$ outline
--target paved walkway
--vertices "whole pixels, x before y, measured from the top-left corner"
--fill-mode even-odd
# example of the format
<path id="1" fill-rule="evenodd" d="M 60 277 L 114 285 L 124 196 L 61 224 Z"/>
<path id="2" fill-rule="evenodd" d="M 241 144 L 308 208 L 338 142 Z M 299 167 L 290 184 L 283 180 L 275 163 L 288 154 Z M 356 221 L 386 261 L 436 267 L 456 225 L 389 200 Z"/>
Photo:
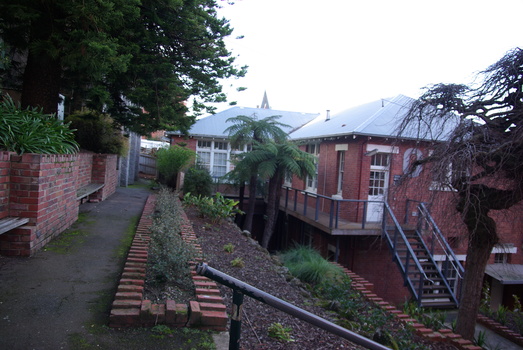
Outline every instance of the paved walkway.
<path id="1" fill-rule="evenodd" d="M 88 213 L 84 222 L 77 222 L 73 227 L 75 234 L 70 233 L 62 236 L 71 240 L 63 246 L 39 252 L 30 258 L 14 259 L 0 258 L 0 349 L 72 349 L 71 344 L 77 338 L 89 335 L 86 328 L 94 327 L 93 317 L 107 317 L 105 307 L 111 302 L 120 272 L 120 263 L 118 257 L 118 249 L 122 244 L 122 239 L 142 212 L 144 204 L 150 192 L 145 188 L 118 188 L 116 193 L 103 202 L 97 203 L 85 203 L 80 206 L 80 213 Z"/>

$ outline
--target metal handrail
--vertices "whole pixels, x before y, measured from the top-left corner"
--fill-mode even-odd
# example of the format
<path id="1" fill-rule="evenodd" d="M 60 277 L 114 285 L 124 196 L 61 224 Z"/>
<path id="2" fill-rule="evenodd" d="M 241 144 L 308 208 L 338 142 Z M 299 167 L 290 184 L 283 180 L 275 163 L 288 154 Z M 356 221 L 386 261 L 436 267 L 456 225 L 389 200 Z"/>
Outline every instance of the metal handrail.
<path id="1" fill-rule="evenodd" d="M 339 229 L 340 209 L 340 203 L 359 203 L 363 204 L 363 209 L 361 227 L 365 230 L 367 209 L 368 203 L 383 203 L 383 201 L 355 200 L 356 199 L 338 199 L 300 189 L 295 188 L 288 186 L 281 186 L 285 191 L 284 209 L 291 207 L 293 211 L 298 212 L 297 208 L 299 196 L 303 196 L 303 204 L 302 215 L 307 216 L 307 209 L 315 209 L 314 216 L 314 220 L 318 221 L 321 212 L 319 202 L 321 200 L 325 200 L 330 202 L 330 204 L 325 205 L 328 209 L 325 213 L 329 214 L 329 228 Z M 292 206 L 289 202 L 289 192 L 294 192 L 293 201 Z M 314 198 L 315 201 L 314 206 L 308 207 L 309 198 Z"/>
<path id="2" fill-rule="evenodd" d="M 239 349 L 240 341 L 241 319 L 241 314 L 243 299 L 243 294 L 286 313 L 325 330 L 371 350 L 389 350 L 391 349 L 333 323 L 260 290 L 211 267 L 204 263 L 199 263 L 196 268 L 196 272 L 221 284 L 233 289 L 233 306 L 231 318 L 231 322 L 229 350 L 234 350 Z"/>
<path id="3" fill-rule="evenodd" d="M 386 238 L 395 260 L 402 271 L 405 282 L 406 282 L 418 303 L 421 303 L 421 298 L 424 280 L 431 281 L 426 274 L 411 246 L 405 234 L 388 203 L 384 202 L 384 214 L 382 224 L 382 232 L 385 237 Z M 410 260 L 412 260 L 413 268 L 417 270 L 420 275 L 418 289 L 417 291 L 408 275 L 410 271 L 411 265 Z M 403 263 L 397 250 L 398 242 L 398 238 L 404 243 L 407 250 L 407 254 L 405 258 L 405 262 Z M 392 221 L 394 230 L 394 237 L 390 236 L 387 226 L 387 214 Z"/>
<path id="4" fill-rule="evenodd" d="M 460 278 L 463 278 L 464 273 L 464 269 L 456 255 L 454 253 L 453 249 L 449 246 L 447 241 L 444 237 L 439 228 L 430 214 L 424 203 L 420 203 L 418 206 L 420 213 L 420 220 L 423 219 L 428 223 L 431 228 L 432 235 L 434 236 L 439 244 L 443 249 L 443 251 L 448 260 L 450 260 L 455 268 L 457 273 Z M 435 248 L 431 247 L 431 252 L 432 254 Z"/>

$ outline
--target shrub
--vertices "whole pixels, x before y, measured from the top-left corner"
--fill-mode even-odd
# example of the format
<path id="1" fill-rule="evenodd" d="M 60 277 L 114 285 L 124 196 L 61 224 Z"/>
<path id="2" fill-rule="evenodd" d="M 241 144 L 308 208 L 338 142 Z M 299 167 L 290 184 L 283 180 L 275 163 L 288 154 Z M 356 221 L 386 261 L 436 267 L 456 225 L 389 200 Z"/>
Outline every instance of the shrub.
<path id="1" fill-rule="evenodd" d="M 72 127 L 76 129 L 75 136 L 75 140 L 79 143 L 80 147 L 86 150 L 98 153 L 103 153 L 125 155 L 128 148 L 128 140 L 125 138 L 120 129 L 109 115 L 90 110 L 80 112 L 76 112 L 65 119 L 70 122 Z"/>
<path id="2" fill-rule="evenodd" d="M 190 193 L 186 193 L 184 196 L 184 205 L 189 206 L 195 206 L 199 212 L 200 216 L 204 218 L 209 218 L 211 222 L 216 223 L 223 219 L 235 216 L 237 214 L 242 214 L 243 212 L 237 208 L 238 202 L 224 197 L 220 193 L 216 193 L 213 197 L 194 196 Z"/>
<path id="3" fill-rule="evenodd" d="M 268 328 L 268 336 L 281 342 L 292 342 L 296 341 L 291 337 L 292 328 L 288 327 L 284 327 L 281 323 L 272 323 Z"/>
<path id="4" fill-rule="evenodd" d="M 209 172 L 206 168 L 196 166 L 188 169 L 185 175 L 183 189 L 184 193 L 190 193 L 196 196 L 205 196 L 209 197 L 212 193 L 212 188 L 213 180 Z"/>
<path id="5" fill-rule="evenodd" d="M 336 281 L 342 278 L 344 275 L 343 271 L 339 267 L 332 264 L 323 258 L 317 251 L 312 248 L 303 246 L 299 246 L 282 254 L 281 258 L 284 264 L 289 270 L 292 275 L 307 283 L 310 283 L 316 285 L 324 282 L 328 280 Z"/>
<path id="6" fill-rule="evenodd" d="M 231 266 L 234 267 L 243 268 L 245 265 L 245 263 L 241 257 L 237 257 L 231 261 Z"/>
<path id="7" fill-rule="evenodd" d="M 159 283 L 172 283 L 181 284 L 186 287 L 190 287 L 192 281 L 187 277 L 185 281 L 181 276 L 190 276 L 188 262 L 194 259 L 196 253 L 193 247 L 185 242 L 180 235 L 182 221 L 181 217 L 182 209 L 180 203 L 175 194 L 164 188 L 160 190 L 157 198 L 155 214 L 151 227 L 150 234 L 151 239 L 149 251 L 150 255 L 148 268 L 152 273 L 154 280 Z"/>
<path id="8" fill-rule="evenodd" d="M 79 148 L 69 124 L 64 124 L 53 115 L 43 114 L 41 109 L 35 108 L 20 109 L 7 94 L 0 103 L 0 149 L 15 152 L 19 154 L 28 153 L 53 154 L 73 154 L 77 152 Z"/>
<path id="9" fill-rule="evenodd" d="M 156 154 L 157 158 L 157 168 L 160 175 L 160 181 L 171 188 L 176 188 L 176 181 L 178 172 L 182 170 L 190 164 L 194 159 L 196 154 L 193 150 L 179 146 L 170 146 L 172 147 L 159 149 Z"/>

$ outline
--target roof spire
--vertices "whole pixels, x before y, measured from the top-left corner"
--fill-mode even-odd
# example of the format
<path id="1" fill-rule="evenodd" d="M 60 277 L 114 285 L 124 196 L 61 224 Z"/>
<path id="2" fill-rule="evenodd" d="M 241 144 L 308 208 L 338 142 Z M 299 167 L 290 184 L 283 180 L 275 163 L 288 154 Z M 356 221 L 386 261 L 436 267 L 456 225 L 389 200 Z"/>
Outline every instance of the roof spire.
<path id="1" fill-rule="evenodd" d="M 270 109 L 270 106 L 269 105 L 267 95 L 265 90 L 263 98 L 260 109 Z"/>

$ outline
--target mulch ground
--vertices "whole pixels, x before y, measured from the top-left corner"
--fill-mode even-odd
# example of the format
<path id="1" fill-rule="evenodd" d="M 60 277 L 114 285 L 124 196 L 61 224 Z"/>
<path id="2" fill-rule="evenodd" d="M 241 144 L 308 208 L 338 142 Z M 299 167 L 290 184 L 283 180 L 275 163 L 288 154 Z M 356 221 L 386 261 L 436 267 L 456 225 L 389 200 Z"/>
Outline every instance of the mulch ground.
<path id="1" fill-rule="evenodd" d="M 336 319 L 336 314 L 317 305 L 318 301 L 309 293 L 299 281 L 289 278 L 286 269 L 282 267 L 278 260 L 257 244 L 254 240 L 243 235 L 238 227 L 230 222 L 224 221 L 210 226 L 209 222 L 197 216 L 195 211 L 191 209 L 186 209 L 186 213 L 201 244 L 205 260 L 209 266 L 314 314 L 332 322 Z M 244 300 L 242 317 L 241 344 L 242 349 L 317 349 L 364 349 L 355 345 L 344 339 L 309 324 L 260 302 L 246 296 Z M 268 336 L 268 329 L 270 324 L 279 323 L 291 329 L 292 342 L 281 342 Z M 418 337 L 420 345 L 424 345 L 433 350 L 450 350 L 456 348 L 448 344 L 430 342 Z M 228 313 L 231 314 L 232 290 L 226 287 L 220 286 L 221 291 L 228 309 Z M 236 259 L 244 262 L 244 267 L 233 266 L 231 262 Z M 230 244 L 234 246 L 233 253 L 225 252 L 224 246 Z M 403 326 L 398 323 L 398 327 Z"/>

